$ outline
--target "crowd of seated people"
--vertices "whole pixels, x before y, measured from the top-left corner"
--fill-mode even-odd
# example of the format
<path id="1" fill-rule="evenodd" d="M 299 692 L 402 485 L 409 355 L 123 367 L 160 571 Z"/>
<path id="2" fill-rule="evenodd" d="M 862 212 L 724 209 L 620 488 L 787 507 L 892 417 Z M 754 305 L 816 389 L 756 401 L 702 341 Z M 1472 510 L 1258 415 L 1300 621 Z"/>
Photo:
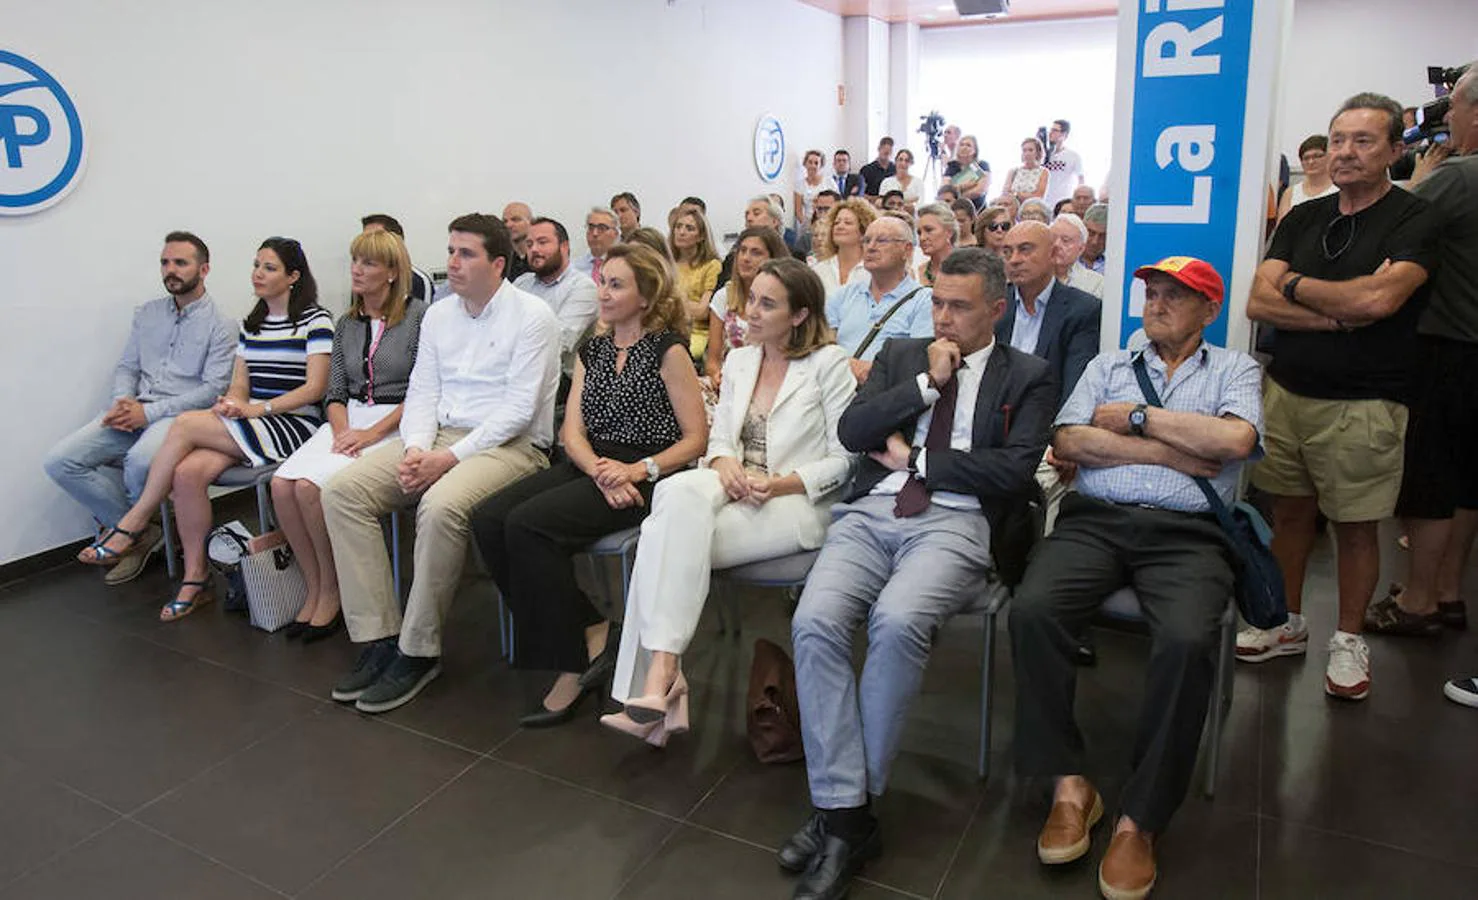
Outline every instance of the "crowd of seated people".
<path id="1" fill-rule="evenodd" d="M 251 268 L 255 306 L 238 327 L 225 320 L 204 286 L 211 257 L 199 236 L 171 231 L 159 260 L 167 297 L 138 307 L 107 411 L 56 446 L 46 472 L 94 515 L 99 531 L 78 557 L 116 583 L 138 576 L 162 538 L 153 516 L 166 499 L 176 506 L 185 576 L 158 616 L 168 623 L 211 602 L 204 543 L 212 520 L 207 488 L 229 467 L 273 467 L 273 507 L 309 590 L 287 637 L 312 644 L 346 629 L 359 657 L 328 693 L 370 715 L 408 704 L 440 674 L 444 624 L 470 548 L 486 567 L 513 616 L 514 665 L 550 678 L 523 726 L 559 726 L 605 691 L 621 706 L 601 723 L 658 748 L 691 728 L 683 666 L 716 569 L 819 550 L 791 623 L 812 815 L 778 852 L 801 898 L 838 898 L 883 846 L 875 813 L 938 630 L 1020 561 L 1009 621 L 1016 675 L 1016 772 L 1050 780 L 1052 800 L 1036 849 L 1044 866 L 1082 858 L 1106 809 L 1085 771 L 1072 702 L 1084 627 L 1109 593 L 1132 586 L 1146 612 L 1151 644 L 1134 756 L 1098 874 L 1105 897 L 1143 898 L 1156 884 L 1155 842 L 1186 794 L 1210 697 L 1219 623 L 1234 588 L 1233 559 L 1212 512 L 1211 494 L 1233 501 L 1243 465 L 1262 456 L 1251 481 L 1272 497 L 1274 541 L 1294 613 L 1287 626 L 1238 636 L 1238 658 L 1254 661 L 1302 652 L 1309 639 L 1299 604 L 1316 512 L 1332 521 L 1339 552 L 1339 629 L 1329 642 L 1328 694 L 1358 700 L 1371 690 L 1363 631 L 1429 636 L 1466 618 L 1444 574 L 1466 562 L 1474 489 L 1441 438 L 1473 418 L 1471 393 L 1458 389 L 1478 340 L 1460 261 L 1476 215 L 1451 192 L 1475 183 L 1477 74 L 1455 88 L 1454 158 L 1420 165 L 1417 190 L 1394 192 L 1385 171 L 1400 147 L 1399 107 L 1379 95 L 1357 95 L 1336 113 L 1326 142 L 1304 142 L 1334 159 L 1333 192 L 1291 203 L 1256 278 L 1247 313 L 1280 331 L 1266 376 L 1252 356 L 1205 340 L 1227 299 L 1221 272 L 1191 256 L 1131 261 L 1144 290 L 1143 347 L 1098 352 L 1108 207 L 1080 180 L 1055 187 L 1035 136 L 995 200 L 974 137 L 953 132 L 945 185 L 926 203 L 908 151 L 886 140 L 858 176 L 847 153 L 807 152 L 788 221 L 781 195 L 757 195 L 744 208 L 745 227 L 724 261 L 701 198 L 684 198 L 661 231 L 641 225 L 639 200 L 625 191 L 586 214 L 585 254 L 575 258 L 565 225 L 515 201 L 498 217 L 470 212 L 449 222 L 446 296 L 433 300 L 390 216 L 368 216 L 350 246 L 350 303 L 337 324 L 322 304 L 302 245 L 288 237 L 263 240 Z M 573 557 L 605 535 L 641 526 L 620 624 L 594 604 L 575 577 Z M 1374 523 L 1396 510 L 1412 518 L 1413 585 L 1374 604 Z M 404 604 L 395 594 L 380 519 L 399 509 L 415 510 L 414 573 Z M 1045 498 L 1046 530 L 1029 562 L 1017 557 L 1023 508 Z M 1478 681 L 1454 681 L 1447 696 L 1478 706 Z M 1054 124 L 1053 155 L 1065 159 L 1065 122 Z M 860 673 L 854 671 L 856 631 L 869 639 Z"/>

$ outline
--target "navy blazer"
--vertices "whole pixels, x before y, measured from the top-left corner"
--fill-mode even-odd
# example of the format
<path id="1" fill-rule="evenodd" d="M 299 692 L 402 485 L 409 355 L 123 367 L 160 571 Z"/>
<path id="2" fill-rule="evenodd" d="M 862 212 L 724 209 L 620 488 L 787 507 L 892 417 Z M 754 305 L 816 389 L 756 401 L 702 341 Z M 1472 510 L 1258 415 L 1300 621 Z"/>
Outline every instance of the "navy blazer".
<path id="1" fill-rule="evenodd" d="M 1058 282 L 1053 285 L 1050 299 L 1046 307 L 1034 355 L 1049 361 L 1060 387 L 1057 407 L 1069 397 L 1089 362 L 1099 351 L 1101 300 L 1086 292 Z M 996 339 L 1005 345 L 1010 345 L 1018 296 L 1018 290 L 1013 286 L 1007 295 L 1005 312 L 995 328 Z"/>
<path id="2" fill-rule="evenodd" d="M 971 450 L 930 451 L 927 458 L 925 486 L 931 491 L 942 490 L 977 496 L 994 530 L 1011 505 L 1029 495 L 1036 486 L 1035 473 L 1046 448 L 1057 407 L 1058 386 L 1048 363 L 998 342 L 990 356 L 977 397 Z M 931 339 L 894 339 L 887 341 L 875 359 L 870 374 L 838 423 L 838 436 L 844 448 L 859 453 L 885 448 L 888 435 L 900 431 L 911 443 L 920 417 L 927 407 L 917 385 L 917 375 L 928 370 L 927 350 Z M 863 454 L 847 500 L 854 500 L 867 494 L 892 471 Z"/>

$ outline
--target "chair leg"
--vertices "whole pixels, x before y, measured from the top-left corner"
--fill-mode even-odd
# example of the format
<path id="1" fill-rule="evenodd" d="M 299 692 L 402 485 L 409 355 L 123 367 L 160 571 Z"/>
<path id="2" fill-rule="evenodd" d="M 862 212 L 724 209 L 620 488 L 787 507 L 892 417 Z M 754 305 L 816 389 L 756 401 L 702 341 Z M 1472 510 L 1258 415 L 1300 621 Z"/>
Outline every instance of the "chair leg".
<path id="1" fill-rule="evenodd" d="M 1209 726 L 1206 780 L 1203 789 L 1204 796 L 1208 799 L 1213 798 L 1215 793 L 1224 723 L 1229 709 L 1232 673 L 1229 666 L 1235 651 L 1235 622 L 1224 622 L 1221 629 L 1221 636 L 1213 688 L 1212 701 L 1208 710 Z"/>
<path id="2" fill-rule="evenodd" d="M 169 501 L 166 500 L 160 504 L 160 516 L 164 542 L 164 552 L 168 577 L 172 579 L 178 577 L 178 562 L 172 518 L 172 509 Z"/>
<path id="3" fill-rule="evenodd" d="M 259 535 L 263 535 L 272 530 L 273 522 L 269 486 L 269 479 L 258 479 L 255 483 L 255 487 L 259 518 Z"/>
<path id="4" fill-rule="evenodd" d="M 978 766 L 978 776 L 981 781 L 986 781 L 989 775 L 991 738 L 991 721 L 994 655 L 995 650 L 996 614 L 988 611 L 984 616 L 982 646 L 981 702 L 980 717 L 980 740 Z"/>
<path id="5" fill-rule="evenodd" d="M 390 514 L 391 548 L 391 561 L 393 589 L 397 602 L 402 602 L 402 582 L 400 533 L 401 529 L 400 510 L 392 510 Z"/>

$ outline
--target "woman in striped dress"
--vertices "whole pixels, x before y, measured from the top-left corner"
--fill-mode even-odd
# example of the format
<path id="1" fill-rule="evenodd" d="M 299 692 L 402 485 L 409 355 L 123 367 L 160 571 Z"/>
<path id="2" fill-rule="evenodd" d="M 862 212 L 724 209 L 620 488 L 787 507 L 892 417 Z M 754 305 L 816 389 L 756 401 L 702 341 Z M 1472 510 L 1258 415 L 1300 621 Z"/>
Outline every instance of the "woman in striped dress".
<path id="1" fill-rule="evenodd" d="M 152 461 L 146 483 L 136 504 L 95 543 L 90 553 L 97 558 L 126 552 L 167 495 L 173 498 L 184 559 L 184 579 L 175 597 L 160 610 L 161 621 L 180 619 L 211 600 L 204 540 L 212 522 L 207 488 L 227 469 L 238 465 L 257 466 L 281 462 L 312 435 L 322 418 L 318 405 L 326 391 L 333 338 L 333 318 L 317 304 L 317 288 L 300 244 L 291 238 L 268 238 L 258 249 L 251 278 L 258 302 L 242 324 L 232 385 L 211 409 L 180 414 Z"/>

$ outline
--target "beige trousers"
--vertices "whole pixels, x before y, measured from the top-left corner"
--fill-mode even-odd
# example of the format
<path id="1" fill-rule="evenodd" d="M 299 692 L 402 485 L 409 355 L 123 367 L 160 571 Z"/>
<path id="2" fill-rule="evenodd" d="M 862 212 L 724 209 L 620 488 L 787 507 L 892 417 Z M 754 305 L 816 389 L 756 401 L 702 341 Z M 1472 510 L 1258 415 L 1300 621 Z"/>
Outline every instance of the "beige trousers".
<path id="1" fill-rule="evenodd" d="M 346 625 L 353 642 L 362 643 L 398 634 L 402 654 L 430 658 L 441 654 L 441 626 L 461 576 L 470 531 L 469 515 L 474 507 L 509 484 L 548 466 L 547 458 L 523 437 L 461 460 L 418 498 L 404 493 L 397 480 L 397 470 L 405 448 L 398 437 L 367 454 L 331 479 L 321 494 L 325 518 L 333 547 Z M 414 550 L 414 576 L 404 614 L 392 589 L 392 576 L 379 517 L 415 502 L 416 506 L 416 536 Z M 446 449 L 467 434 L 469 429 L 441 428 L 432 449 Z"/>

